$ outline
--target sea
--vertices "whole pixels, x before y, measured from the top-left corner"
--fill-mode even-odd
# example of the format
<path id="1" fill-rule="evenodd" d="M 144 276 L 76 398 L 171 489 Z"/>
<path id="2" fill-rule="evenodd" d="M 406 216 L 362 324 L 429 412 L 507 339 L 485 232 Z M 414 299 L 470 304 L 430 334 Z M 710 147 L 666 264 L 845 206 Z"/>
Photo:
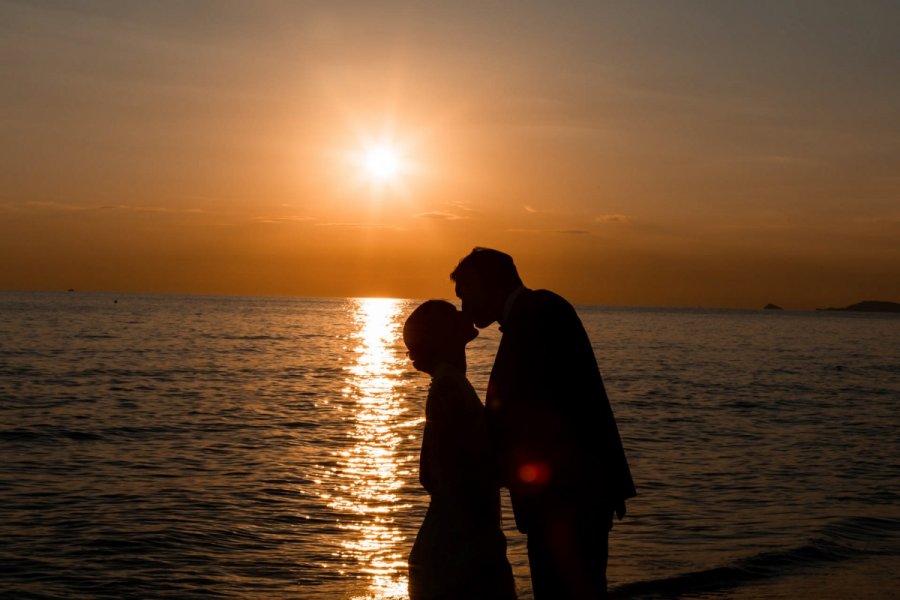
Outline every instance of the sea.
<path id="1" fill-rule="evenodd" d="M 174 598 L 232 598 L 396 600 L 407 598 L 407 556 L 429 502 L 416 473 L 429 378 L 411 369 L 400 336 L 402 322 L 418 301 L 382 298 L 288 298 L 4 292 L 0 294 L 0 597 L 13 599 Z M 891 314 L 577 305 L 606 383 L 639 493 L 610 534 L 609 582 L 612 598 L 867 599 L 900 598 L 900 316 Z M 516 530 L 505 493 L 503 523 L 520 598 L 531 599 L 525 540 Z M 484 390 L 500 334 L 494 325 L 469 345 L 469 376 L 478 391 Z"/>

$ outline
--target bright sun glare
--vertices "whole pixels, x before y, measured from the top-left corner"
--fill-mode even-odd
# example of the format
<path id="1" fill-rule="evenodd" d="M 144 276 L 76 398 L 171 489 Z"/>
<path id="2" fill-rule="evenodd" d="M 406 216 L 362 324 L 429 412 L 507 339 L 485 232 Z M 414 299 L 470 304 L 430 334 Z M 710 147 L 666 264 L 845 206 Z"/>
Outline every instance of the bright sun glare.
<path id="1" fill-rule="evenodd" d="M 396 146 L 388 142 L 379 142 L 371 145 L 364 149 L 361 155 L 361 164 L 365 173 L 371 182 L 378 184 L 387 184 L 396 182 L 406 166 L 404 158 Z"/>
<path id="2" fill-rule="evenodd" d="M 371 147 L 367 150 L 365 158 L 365 165 L 370 175 L 374 178 L 380 180 L 386 180 L 391 178 L 396 175 L 399 167 L 399 157 L 395 149 L 387 145 L 380 145 Z"/>

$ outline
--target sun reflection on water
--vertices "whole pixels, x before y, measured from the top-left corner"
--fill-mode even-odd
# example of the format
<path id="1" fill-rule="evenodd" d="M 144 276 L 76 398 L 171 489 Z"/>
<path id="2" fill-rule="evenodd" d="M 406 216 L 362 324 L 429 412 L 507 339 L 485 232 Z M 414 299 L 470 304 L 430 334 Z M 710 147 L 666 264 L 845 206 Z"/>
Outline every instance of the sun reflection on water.
<path id="1" fill-rule="evenodd" d="M 355 561 L 368 579 L 368 588 L 363 596 L 356 596 L 355 600 L 371 599 L 375 600 L 402 599 L 407 597 L 406 556 L 400 551 L 405 539 L 394 521 L 394 515 L 409 507 L 401 503 L 399 493 L 410 457 L 402 456 L 399 449 L 402 439 L 399 428 L 406 409 L 402 405 L 398 387 L 401 383 L 403 367 L 395 349 L 399 337 L 401 301 L 390 299 L 356 299 L 355 318 L 358 328 L 353 337 L 357 343 L 355 364 L 348 368 L 344 397 L 355 403 L 353 437 L 353 445 L 341 454 L 342 483 L 339 494 L 331 498 L 331 507 L 347 515 L 340 525 L 355 534 L 343 543 L 343 558 Z"/>

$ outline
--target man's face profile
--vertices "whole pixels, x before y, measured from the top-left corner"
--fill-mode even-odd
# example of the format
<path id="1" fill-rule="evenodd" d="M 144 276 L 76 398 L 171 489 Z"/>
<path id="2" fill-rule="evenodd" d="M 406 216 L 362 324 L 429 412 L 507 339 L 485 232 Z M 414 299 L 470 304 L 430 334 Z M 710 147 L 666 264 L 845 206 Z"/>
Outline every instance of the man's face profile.
<path id="1" fill-rule="evenodd" d="M 472 278 L 457 281 L 455 289 L 457 297 L 462 301 L 462 312 L 477 328 L 484 328 L 496 321 L 498 316 L 497 312 L 496 291 L 492 287 Z"/>

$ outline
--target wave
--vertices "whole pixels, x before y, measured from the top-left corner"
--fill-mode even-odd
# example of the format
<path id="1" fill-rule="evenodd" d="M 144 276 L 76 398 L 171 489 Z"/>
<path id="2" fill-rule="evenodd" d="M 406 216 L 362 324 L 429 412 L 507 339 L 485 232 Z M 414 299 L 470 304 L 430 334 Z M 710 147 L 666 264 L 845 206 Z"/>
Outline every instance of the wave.
<path id="1" fill-rule="evenodd" d="M 806 543 L 793 548 L 764 552 L 737 560 L 728 565 L 652 580 L 638 581 L 610 589 L 609 598 L 670 598 L 688 594 L 719 592 L 809 570 L 813 570 L 823 565 L 869 556 L 882 555 L 900 555 L 900 519 L 869 517 L 857 517 L 839 520 L 826 526 Z"/>
<path id="2" fill-rule="evenodd" d="M 260 334 L 249 334 L 245 335 L 237 334 L 220 334 L 208 334 L 200 335 L 199 337 L 207 339 L 215 339 L 233 341 L 290 341 L 294 339 L 292 336 L 282 335 Z"/>
<path id="3" fill-rule="evenodd" d="M 45 438 L 65 438 L 80 441 L 100 440 L 104 438 L 99 434 L 88 432 L 75 430 L 54 428 L 53 430 L 42 431 L 31 429 L 22 429 L 4 430 L 0 431 L 0 440 L 9 441 L 22 441 L 39 440 Z"/>
<path id="4" fill-rule="evenodd" d="M 157 426 L 125 426 L 98 428 L 93 431 L 80 430 L 49 425 L 37 425 L 26 428 L 6 429 L 0 431 L 0 441 L 19 442 L 51 442 L 61 439 L 80 441 L 105 441 L 112 442 L 118 439 L 133 439 L 137 440 L 149 438 L 159 439 L 190 434 L 224 432 L 256 431 L 273 429 L 271 425 L 258 425 L 250 423 L 234 423 L 222 422 L 216 423 Z M 318 424 L 302 421 L 284 423 L 287 429 L 296 429 L 315 428 Z"/>

